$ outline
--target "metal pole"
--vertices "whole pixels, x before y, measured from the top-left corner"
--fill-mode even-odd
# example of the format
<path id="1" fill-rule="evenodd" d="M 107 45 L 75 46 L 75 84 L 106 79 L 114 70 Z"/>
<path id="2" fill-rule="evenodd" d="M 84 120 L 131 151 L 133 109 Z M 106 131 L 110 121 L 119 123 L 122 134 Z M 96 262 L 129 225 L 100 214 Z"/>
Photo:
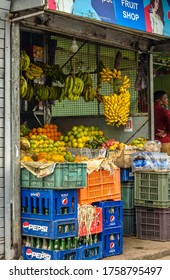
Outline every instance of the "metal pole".
<path id="1" fill-rule="evenodd" d="M 152 52 L 154 47 L 152 47 L 151 50 L 151 52 L 149 56 L 149 62 L 150 76 L 149 74 L 150 78 L 150 136 L 151 140 L 154 140 L 154 85 L 153 68 L 153 56 Z"/>

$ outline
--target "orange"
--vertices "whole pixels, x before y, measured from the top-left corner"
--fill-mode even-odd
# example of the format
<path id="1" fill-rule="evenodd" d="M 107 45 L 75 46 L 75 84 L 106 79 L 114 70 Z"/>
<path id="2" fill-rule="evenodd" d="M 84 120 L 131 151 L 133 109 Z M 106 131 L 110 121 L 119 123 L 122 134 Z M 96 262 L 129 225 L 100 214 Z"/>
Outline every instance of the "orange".
<path id="1" fill-rule="evenodd" d="M 44 124 L 44 128 L 48 128 L 49 125 L 48 124 Z"/>
<path id="2" fill-rule="evenodd" d="M 32 130 L 32 133 L 36 133 L 37 131 L 36 127 L 35 129 L 34 127 Z"/>

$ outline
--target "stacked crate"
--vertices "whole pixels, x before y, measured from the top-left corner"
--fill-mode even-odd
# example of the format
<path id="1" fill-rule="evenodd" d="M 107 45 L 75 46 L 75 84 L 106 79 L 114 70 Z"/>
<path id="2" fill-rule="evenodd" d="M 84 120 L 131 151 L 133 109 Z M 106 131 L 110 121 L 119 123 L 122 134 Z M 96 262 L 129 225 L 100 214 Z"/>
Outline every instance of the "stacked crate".
<path id="1" fill-rule="evenodd" d="M 69 260 L 100 259 L 102 256 L 102 245 L 100 241 L 96 242 L 92 234 L 92 241 L 90 244 L 86 245 L 79 241 L 78 232 L 78 189 L 86 188 L 87 184 L 87 166 L 83 163 L 57 163 L 52 174 L 42 178 L 38 178 L 26 169 L 21 169 L 21 204 L 22 236 L 23 240 L 22 253 L 23 259 L 28 260 Z"/>
<path id="2" fill-rule="evenodd" d="M 107 170 L 101 169 L 97 171 L 93 171 L 92 173 L 87 175 L 87 188 L 78 190 L 78 201 L 79 205 L 90 204 L 97 207 L 102 209 L 102 232 L 97 234 L 97 238 L 102 245 L 102 258 L 109 256 L 121 254 L 123 249 L 123 202 L 121 201 L 120 180 L 120 169 L 118 168 L 111 173 Z"/>
<path id="3" fill-rule="evenodd" d="M 121 175 L 121 192 L 123 203 L 123 235 L 127 236 L 131 236 L 136 234 L 136 226 L 135 215 L 134 196 L 134 175 L 132 171 L 132 168 L 122 168 L 120 169 Z"/>
<path id="4" fill-rule="evenodd" d="M 136 212 L 136 235 L 138 238 L 151 240 L 168 241 L 170 240 L 170 172 L 156 171 L 158 172 L 152 171 L 149 172 L 145 171 L 142 172 L 135 172 L 135 198 L 134 200 Z"/>

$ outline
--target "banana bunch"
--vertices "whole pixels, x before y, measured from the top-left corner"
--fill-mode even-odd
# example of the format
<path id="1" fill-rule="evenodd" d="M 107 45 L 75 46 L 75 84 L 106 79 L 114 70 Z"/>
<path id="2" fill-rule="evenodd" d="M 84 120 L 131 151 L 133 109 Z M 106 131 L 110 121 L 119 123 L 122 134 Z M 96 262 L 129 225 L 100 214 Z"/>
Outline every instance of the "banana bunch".
<path id="1" fill-rule="evenodd" d="M 91 86 L 86 86 L 83 91 L 83 94 L 82 95 L 86 103 L 87 102 L 94 101 L 97 96 L 96 90 Z"/>
<path id="2" fill-rule="evenodd" d="M 53 81 L 58 81 L 62 83 L 63 85 L 66 78 L 66 76 L 62 69 L 58 64 L 52 65 L 45 63 L 40 62 L 36 62 L 36 65 L 40 66 L 42 68 L 43 72 L 46 76 L 46 77 L 51 79 Z"/>
<path id="3" fill-rule="evenodd" d="M 66 96 L 67 98 L 67 99 L 71 101 L 75 101 L 79 99 L 81 94 L 82 94 L 84 87 L 84 83 L 82 79 L 78 77 L 74 76 L 67 76 L 62 92 L 62 93 L 60 97 L 59 101 L 62 101 Z"/>
<path id="4" fill-rule="evenodd" d="M 130 86 L 130 81 L 128 77 L 126 76 L 124 76 L 122 82 L 122 87 L 125 88 L 129 88 Z"/>
<path id="5" fill-rule="evenodd" d="M 121 71 L 116 69 L 113 69 L 113 71 L 110 69 L 106 67 L 100 72 L 100 75 L 102 79 L 105 83 L 107 83 L 111 82 L 112 79 L 120 80 L 121 78 Z"/>
<path id="6" fill-rule="evenodd" d="M 24 76 L 21 75 L 20 78 L 20 96 L 21 98 L 25 98 L 26 94 L 27 94 L 27 90 L 28 86 L 26 79 L 25 80 Z"/>
<path id="7" fill-rule="evenodd" d="M 59 100 L 62 93 L 63 88 L 59 86 L 51 86 L 50 91 L 49 97 L 47 97 L 51 100 Z"/>
<path id="8" fill-rule="evenodd" d="M 84 83 L 84 87 L 88 86 L 92 86 L 92 82 L 93 84 L 92 79 L 89 72 L 84 72 L 80 71 L 77 76 L 78 77 L 82 79 Z"/>
<path id="9" fill-rule="evenodd" d="M 30 64 L 30 58 L 26 52 L 25 50 L 21 50 L 20 53 L 20 70 L 23 71 L 27 70 L 29 68 Z"/>
<path id="10" fill-rule="evenodd" d="M 51 88 L 48 86 L 40 84 L 35 84 L 34 89 L 34 95 L 36 100 L 39 101 L 44 101 L 49 99 Z"/>
<path id="11" fill-rule="evenodd" d="M 106 120 L 107 125 L 112 125 L 113 127 L 116 123 L 117 128 L 118 127 L 121 125 L 125 125 L 127 123 L 130 111 L 130 94 L 128 90 L 122 87 L 121 89 L 121 93 L 119 95 L 116 93 L 112 94 L 109 96 L 103 96 L 104 112 L 104 113 Z"/>
<path id="12" fill-rule="evenodd" d="M 42 68 L 41 67 L 36 65 L 37 64 L 30 63 L 29 67 L 24 71 L 24 76 L 29 79 L 31 80 L 36 79 L 40 79 L 41 75 L 43 72 Z"/>
<path id="13" fill-rule="evenodd" d="M 34 95 L 34 88 L 32 86 L 28 85 L 27 88 L 26 94 L 23 98 L 26 100 L 31 101 L 33 99 Z"/>

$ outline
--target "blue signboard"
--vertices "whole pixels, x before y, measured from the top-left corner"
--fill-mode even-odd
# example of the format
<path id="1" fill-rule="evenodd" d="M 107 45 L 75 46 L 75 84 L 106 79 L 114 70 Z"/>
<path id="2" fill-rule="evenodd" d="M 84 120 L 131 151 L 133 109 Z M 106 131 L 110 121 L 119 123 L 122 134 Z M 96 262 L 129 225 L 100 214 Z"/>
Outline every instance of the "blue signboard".
<path id="1" fill-rule="evenodd" d="M 165 36 L 170 36 L 170 0 L 135 0 L 131 1 L 127 0 L 48 0 L 48 8 L 52 10 L 56 10 L 67 13 L 71 13 L 75 15 L 84 17 L 105 22 L 112 24 L 116 24 L 122 26 L 142 31 L 147 32 L 153 33 Z"/>

